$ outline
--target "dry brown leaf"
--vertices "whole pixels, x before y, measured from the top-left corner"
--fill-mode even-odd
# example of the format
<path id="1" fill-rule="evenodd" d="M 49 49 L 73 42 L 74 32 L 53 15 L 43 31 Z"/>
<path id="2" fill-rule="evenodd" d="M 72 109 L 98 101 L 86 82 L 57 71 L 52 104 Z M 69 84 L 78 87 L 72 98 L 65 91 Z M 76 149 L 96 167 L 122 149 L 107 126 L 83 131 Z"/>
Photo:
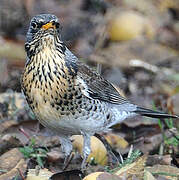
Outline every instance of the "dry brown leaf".
<path id="1" fill-rule="evenodd" d="M 47 158 L 49 162 L 55 162 L 61 158 L 62 157 L 62 153 L 59 151 L 51 150 L 53 151 L 48 152 L 47 154 Z"/>
<path id="2" fill-rule="evenodd" d="M 14 148 L 10 150 L 3 154 L 0 158 L 0 169 L 3 169 L 9 171 L 16 166 L 18 162 L 22 159 L 23 159 L 23 154 L 22 156 L 21 152 L 19 152 L 18 148 Z"/>
<path id="3" fill-rule="evenodd" d="M 116 175 L 111 174 L 106 172 L 96 172 L 92 173 L 85 177 L 83 180 L 123 180 L 120 178 Z"/>
<path id="4" fill-rule="evenodd" d="M 9 121 L 5 121 L 1 123 L 0 129 L 0 133 L 2 133 L 9 128 L 15 125 L 18 125 L 18 122 L 14 120 L 7 120 Z"/>
<path id="5" fill-rule="evenodd" d="M 156 165 L 152 167 L 146 167 L 145 169 L 150 172 L 150 173 L 164 176 L 171 179 L 172 178 L 173 180 L 177 180 L 179 177 L 179 170 L 178 168 L 166 165 Z"/>
<path id="6" fill-rule="evenodd" d="M 2 175 L 0 175 L 0 180 L 4 180 L 11 179 L 16 176 L 19 175 L 18 169 L 23 173 L 25 173 L 27 165 L 24 159 L 21 159 L 14 168 L 9 171 L 6 173 Z"/>
<path id="7" fill-rule="evenodd" d="M 7 171 L 8 172 L 3 174 L 1 173 L 3 175 L 0 175 L 0 180 L 5 180 L 10 179 L 16 176 L 17 174 L 18 176 L 18 172 L 17 170 L 18 168 L 21 172 L 25 172 L 27 164 L 26 166 L 26 163 L 24 159 L 23 160 L 23 155 L 21 154 L 17 148 L 15 148 L 3 154 L 0 158 L 0 169 Z"/>
<path id="8" fill-rule="evenodd" d="M 149 155 L 146 163 L 147 166 L 152 166 L 157 164 L 164 165 L 170 165 L 172 160 L 172 158 L 170 154 L 166 155 L 160 155 L 156 154 L 154 155 Z"/>
<path id="9" fill-rule="evenodd" d="M 146 135 L 144 139 L 144 142 L 142 141 L 138 143 L 136 147 L 142 151 L 144 153 L 150 152 L 151 150 L 155 149 L 160 146 L 160 145 L 162 141 L 162 135 L 161 133 L 157 133 L 153 132 L 153 135 Z"/>
<path id="10" fill-rule="evenodd" d="M 9 149 L 17 147 L 22 146 L 22 144 L 19 139 L 14 136 L 9 134 L 5 134 L 0 140 L 0 154 L 2 154 L 8 150 Z"/>
<path id="11" fill-rule="evenodd" d="M 118 175 L 119 177 L 123 177 L 125 176 L 127 178 L 132 178 L 133 175 L 137 176 L 136 177 L 141 179 L 142 178 L 143 178 L 144 171 L 144 167 L 147 159 L 147 155 L 143 155 L 143 156 L 139 158 L 134 162 L 131 164 L 126 165 L 126 166 L 121 168 L 121 169 L 114 174 Z"/>
<path id="12" fill-rule="evenodd" d="M 97 180 L 110 180 L 108 179 L 113 180 L 121 180 L 123 179 L 117 176 L 118 175 L 110 174 L 105 172 L 101 174 L 97 177 Z M 90 180 L 90 179 L 89 178 L 89 180 Z"/>
<path id="13" fill-rule="evenodd" d="M 148 171 L 145 171 L 144 174 L 144 179 L 147 180 L 156 180 L 152 174 Z"/>

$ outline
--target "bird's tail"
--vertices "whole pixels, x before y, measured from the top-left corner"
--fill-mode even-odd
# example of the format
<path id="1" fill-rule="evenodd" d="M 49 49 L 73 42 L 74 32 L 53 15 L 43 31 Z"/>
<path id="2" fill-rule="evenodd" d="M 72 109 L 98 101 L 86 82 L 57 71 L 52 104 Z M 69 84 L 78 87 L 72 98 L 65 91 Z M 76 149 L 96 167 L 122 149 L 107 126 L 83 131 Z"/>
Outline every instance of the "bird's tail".
<path id="1" fill-rule="evenodd" d="M 179 116 L 175 115 L 173 115 L 157 111 L 149 110 L 151 109 L 146 109 L 141 107 L 137 107 L 137 110 L 136 108 L 135 113 L 140 114 L 140 115 L 154 118 L 179 118 Z"/>

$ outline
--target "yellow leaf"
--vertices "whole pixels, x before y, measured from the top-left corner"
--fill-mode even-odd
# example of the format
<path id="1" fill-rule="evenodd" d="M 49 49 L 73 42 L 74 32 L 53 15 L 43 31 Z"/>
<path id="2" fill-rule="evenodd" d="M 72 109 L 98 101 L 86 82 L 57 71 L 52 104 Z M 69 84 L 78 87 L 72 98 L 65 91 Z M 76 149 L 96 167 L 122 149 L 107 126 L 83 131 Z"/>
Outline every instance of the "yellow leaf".
<path id="1" fill-rule="evenodd" d="M 108 26 L 108 30 L 109 36 L 112 41 L 121 41 L 132 40 L 132 39 L 136 38 L 144 33 L 150 38 L 152 38 L 154 35 L 154 30 L 150 22 L 146 19 L 140 14 L 136 12 L 132 11 L 126 11 L 128 12 L 123 12 L 116 14 L 115 13 L 115 17 L 112 17 L 110 21 Z"/>
<path id="2" fill-rule="evenodd" d="M 38 169 L 29 169 L 28 172 L 26 180 L 47 180 L 54 174 L 47 169 L 40 169 L 38 173 L 37 170 Z"/>
<path id="3" fill-rule="evenodd" d="M 108 134 L 106 134 L 105 137 L 108 142 L 112 147 L 119 148 L 123 148 L 123 149 L 127 148 L 128 144 L 128 142 L 123 138 L 117 135 L 110 133 Z"/>
<path id="4" fill-rule="evenodd" d="M 107 163 L 107 151 L 104 145 L 99 139 L 94 136 L 92 136 L 91 139 L 91 152 L 87 160 L 87 162 L 91 162 L 92 159 L 94 159 L 97 164 L 106 165 Z M 83 145 L 83 136 L 81 135 L 75 135 L 71 137 L 71 138 L 73 142 L 73 147 L 78 150 L 81 155 L 82 155 Z"/>
<path id="5" fill-rule="evenodd" d="M 92 173 L 88 175 L 84 178 L 82 179 L 85 180 L 96 180 L 99 175 L 103 173 L 104 172 L 96 172 Z"/>

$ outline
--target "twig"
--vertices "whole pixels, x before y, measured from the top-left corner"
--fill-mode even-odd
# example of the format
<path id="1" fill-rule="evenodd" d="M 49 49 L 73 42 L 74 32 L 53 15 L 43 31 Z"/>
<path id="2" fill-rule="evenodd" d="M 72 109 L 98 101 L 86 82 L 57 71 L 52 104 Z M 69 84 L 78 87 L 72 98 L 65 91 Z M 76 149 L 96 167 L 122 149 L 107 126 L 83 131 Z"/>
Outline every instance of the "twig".
<path id="1" fill-rule="evenodd" d="M 21 133 L 22 131 L 22 134 L 30 140 L 31 139 L 29 135 L 27 134 L 23 128 L 24 127 L 20 127 L 19 130 Z"/>

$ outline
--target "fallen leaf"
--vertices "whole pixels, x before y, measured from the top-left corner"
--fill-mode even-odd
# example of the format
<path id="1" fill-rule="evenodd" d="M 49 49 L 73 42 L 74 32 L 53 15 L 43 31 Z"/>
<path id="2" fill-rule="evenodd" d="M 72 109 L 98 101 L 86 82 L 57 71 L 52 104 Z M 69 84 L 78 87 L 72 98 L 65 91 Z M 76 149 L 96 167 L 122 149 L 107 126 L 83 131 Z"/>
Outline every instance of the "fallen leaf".
<path id="1" fill-rule="evenodd" d="M 0 159 L 0 169 L 4 170 L 5 173 L 1 173 L 0 171 L 1 176 L 0 174 L 0 180 L 5 180 L 10 179 L 16 176 L 17 174 L 18 176 L 18 172 L 17 169 L 19 169 L 22 171 L 20 172 L 25 172 L 27 164 L 26 166 L 26 163 L 24 159 L 23 160 L 23 155 L 21 154 L 17 148 L 15 148 L 8 151 L 1 156 Z"/>
<path id="2" fill-rule="evenodd" d="M 152 26 L 150 22 L 148 21 L 146 17 L 143 16 L 139 13 L 135 11 L 124 11 L 126 12 L 114 13 L 110 19 L 109 25 L 108 26 L 109 36 L 112 41 L 124 41 L 133 39 L 138 37 L 144 34 L 145 33 L 150 37 L 152 37 L 154 35 L 154 31 Z"/>
<path id="3" fill-rule="evenodd" d="M 92 173 L 83 178 L 83 180 L 96 180 L 96 178 L 101 174 L 105 172 L 95 172 L 93 173 Z"/>
<path id="4" fill-rule="evenodd" d="M 18 122 L 14 120 L 7 120 L 9 121 L 5 121 L 1 123 L 0 129 L 0 133 L 2 133 L 8 129 L 9 128 L 13 126 L 18 125 Z"/>
<path id="5" fill-rule="evenodd" d="M 49 178 L 54 174 L 51 172 L 47 169 L 40 169 L 39 171 L 36 169 L 29 169 L 28 172 L 26 180 L 49 180 Z"/>
<path id="6" fill-rule="evenodd" d="M 147 180 L 156 180 L 152 174 L 148 171 L 144 171 L 144 179 Z"/>
<path id="7" fill-rule="evenodd" d="M 91 139 L 91 152 L 87 160 L 87 162 L 92 162 L 90 161 L 94 160 L 94 162 L 98 164 L 105 165 L 107 164 L 107 151 L 104 145 L 99 139 L 94 136 L 92 136 Z M 73 143 L 73 147 L 79 151 L 82 156 L 83 142 L 83 136 L 81 135 L 75 135 L 71 137 L 72 143 Z"/>
<path id="8" fill-rule="evenodd" d="M 117 175 L 122 178 L 124 175 L 127 178 L 129 178 L 133 176 L 134 174 L 137 178 L 141 179 L 139 178 L 143 178 L 145 164 L 147 159 L 147 155 L 143 155 L 143 156 L 139 158 L 134 162 L 132 164 L 128 164 L 116 172 L 114 173 Z"/>
<path id="9" fill-rule="evenodd" d="M 178 168 L 166 165 L 155 165 L 152 167 L 146 167 L 145 169 L 154 175 L 161 175 L 166 177 L 167 178 L 172 178 L 173 180 L 177 180 L 179 177 L 179 170 Z"/>
<path id="10" fill-rule="evenodd" d="M 46 153 L 48 161 L 51 162 L 55 162 L 61 158 L 62 157 L 62 153 L 60 151 L 56 151 L 52 150 L 54 151 L 47 152 L 47 155 Z"/>
<path id="11" fill-rule="evenodd" d="M 11 179 L 17 176 L 18 175 L 19 175 L 18 169 L 23 173 L 25 173 L 27 165 L 24 159 L 21 159 L 16 165 L 16 166 L 6 173 L 1 175 L 0 176 L 0 180 L 4 180 Z"/>
<path id="12" fill-rule="evenodd" d="M 124 149 L 128 147 L 128 142 L 123 138 L 117 135 L 112 133 L 107 133 L 109 134 L 104 135 L 106 139 L 111 146 L 115 148 L 123 148 Z"/>
<path id="13" fill-rule="evenodd" d="M 19 139 L 18 139 L 12 135 L 8 134 L 4 135 L 0 140 L 0 154 L 1 154 L 5 152 L 9 149 L 17 147 L 22 146 L 22 144 Z"/>
<path id="14" fill-rule="evenodd" d="M 167 154 L 169 155 L 161 155 L 155 154 L 157 155 L 148 155 L 147 163 L 146 161 L 147 166 L 152 166 L 157 164 L 166 165 L 170 165 L 172 160 L 172 159 L 171 155 Z"/>
<path id="15" fill-rule="evenodd" d="M 121 178 L 116 175 L 111 174 L 106 172 L 96 172 L 92 173 L 86 176 L 83 180 L 122 180 L 122 178 Z"/>
<path id="16" fill-rule="evenodd" d="M 15 167 L 18 162 L 22 159 L 23 159 L 23 155 L 19 152 L 18 148 L 14 148 L 1 155 L 0 158 L 0 169 L 3 169 L 9 171 L 14 167 Z"/>

